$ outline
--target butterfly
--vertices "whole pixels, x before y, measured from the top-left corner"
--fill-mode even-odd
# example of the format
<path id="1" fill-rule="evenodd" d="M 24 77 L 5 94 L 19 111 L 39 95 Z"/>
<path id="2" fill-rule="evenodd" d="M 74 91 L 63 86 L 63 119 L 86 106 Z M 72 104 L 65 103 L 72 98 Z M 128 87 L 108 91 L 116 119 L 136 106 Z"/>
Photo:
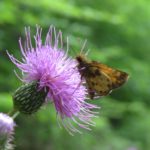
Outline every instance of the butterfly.
<path id="1" fill-rule="evenodd" d="M 84 78 L 85 80 L 88 91 L 89 96 L 92 100 L 93 99 L 100 96 L 105 96 L 109 94 L 112 90 L 118 88 L 124 84 L 127 80 L 129 76 L 128 74 L 124 72 L 117 69 L 114 69 L 106 65 L 96 61 L 91 61 L 87 59 L 84 55 L 75 56 L 78 63 L 78 69 L 81 75 L 81 78 Z"/>

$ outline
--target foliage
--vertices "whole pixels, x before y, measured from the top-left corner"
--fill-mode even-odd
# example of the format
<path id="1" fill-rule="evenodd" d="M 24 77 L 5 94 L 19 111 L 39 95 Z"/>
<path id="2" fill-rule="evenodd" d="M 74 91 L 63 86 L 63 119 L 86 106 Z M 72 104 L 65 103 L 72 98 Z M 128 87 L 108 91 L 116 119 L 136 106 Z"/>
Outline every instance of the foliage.
<path id="1" fill-rule="evenodd" d="M 56 116 L 52 104 L 38 112 L 38 113 L 30 118 L 25 116 L 19 116 L 17 120 L 18 127 L 16 129 L 16 143 L 19 143 L 15 149 L 28 150 L 32 149 L 41 150 L 63 150 L 68 149 L 73 150 L 80 149 L 85 150 L 89 149 L 96 150 L 127 150 L 130 148 L 134 148 L 137 150 L 150 150 L 150 121 L 149 117 L 150 109 L 150 90 L 149 86 L 150 82 L 149 76 L 150 72 L 149 56 L 150 44 L 149 40 L 150 30 L 150 1 L 146 0 L 139 0 L 135 1 L 131 0 L 122 1 L 116 0 L 97 0 L 93 1 L 89 0 L 78 0 L 74 1 L 64 0 L 55 1 L 45 0 L 40 1 L 30 0 L 1 0 L 0 3 L 0 111 L 7 112 L 12 107 L 11 94 L 21 83 L 14 74 L 13 69 L 16 69 L 12 63 L 10 62 L 6 53 L 6 49 L 8 50 L 16 56 L 20 57 L 18 42 L 17 42 L 20 36 L 24 36 L 23 30 L 25 26 L 31 26 L 32 32 L 35 32 L 35 25 L 38 24 L 42 26 L 44 34 L 46 33 L 48 28 L 51 24 L 55 25 L 57 29 L 61 29 L 65 38 L 69 36 L 70 50 L 71 55 L 77 54 L 81 48 L 84 40 L 87 39 L 88 43 L 85 50 L 90 49 L 89 58 L 102 62 L 125 71 L 130 74 L 130 78 L 127 84 L 123 87 L 115 91 L 108 96 L 92 102 L 101 106 L 100 113 L 100 117 L 95 119 L 97 125 L 89 132 L 83 131 L 82 135 L 76 135 L 72 137 L 62 129 L 59 128 L 56 121 Z"/>

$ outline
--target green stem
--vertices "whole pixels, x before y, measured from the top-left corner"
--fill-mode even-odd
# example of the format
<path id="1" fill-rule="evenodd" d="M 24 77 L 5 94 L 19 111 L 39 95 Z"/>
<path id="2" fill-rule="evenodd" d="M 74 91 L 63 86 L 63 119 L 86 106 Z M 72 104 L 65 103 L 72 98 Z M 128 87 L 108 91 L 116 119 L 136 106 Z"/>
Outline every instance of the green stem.
<path id="1" fill-rule="evenodd" d="M 10 116 L 14 119 L 18 116 L 20 112 L 17 110 L 14 109 L 8 113 L 9 115 Z"/>

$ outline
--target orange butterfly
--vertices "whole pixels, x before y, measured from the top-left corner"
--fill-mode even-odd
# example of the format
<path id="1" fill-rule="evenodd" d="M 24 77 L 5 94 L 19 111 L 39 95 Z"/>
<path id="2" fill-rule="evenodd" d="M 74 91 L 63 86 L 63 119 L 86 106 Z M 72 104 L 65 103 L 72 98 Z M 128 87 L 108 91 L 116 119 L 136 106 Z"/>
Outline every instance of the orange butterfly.
<path id="1" fill-rule="evenodd" d="M 128 74 L 122 71 L 108 67 L 108 66 L 98 62 L 94 61 L 87 60 L 86 56 L 80 55 L 76 57 L 76 59 L 78 63 L 78 69 L 81 75 L 81 77 L 85 79 L 87 88 L 88 88 L 89 97 L 92 99 L 93 99 L 97 96 L 104 96 L 110 93 L 112 90 L 121 86 L 126 82 L 129 76 L 128 75 Z"/>

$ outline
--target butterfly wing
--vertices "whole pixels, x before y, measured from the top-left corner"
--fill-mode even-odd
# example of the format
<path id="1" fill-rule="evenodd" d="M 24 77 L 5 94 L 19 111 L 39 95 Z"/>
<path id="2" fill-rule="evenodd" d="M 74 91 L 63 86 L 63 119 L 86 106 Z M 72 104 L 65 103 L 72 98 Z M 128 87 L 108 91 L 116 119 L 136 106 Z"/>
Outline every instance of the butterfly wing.
<path id="1" fill-rule="evenodd" d="M 96 96 L 103 96 L 109 94 L 112 88 L 112 83 L 110 77 L 99 69 L 99 67 L 92 64 L 90 64 L 89 66 L 88 64 L 88 68 L 87 66 L 84 72 L 84 75 L 83 75 L 85 78 L 89 93 L 90 98 L 92 99 Z"/>
<path id="2" fill-rule="evenodd" d="M 95 61 L 93 61 L 93 65 L 99 68 L 99 70 L 105 74 L 109 77 L 112 83 L 112 89 L 113 89 L 117 88 L 121 86 L 127 81 L 128 77 L 129 77 L 127 73 L 124 72 L 117 69 L 112 69 L 114 68 L 108 67 L 108 66 L 101 63 L 99 63 Z"/>

